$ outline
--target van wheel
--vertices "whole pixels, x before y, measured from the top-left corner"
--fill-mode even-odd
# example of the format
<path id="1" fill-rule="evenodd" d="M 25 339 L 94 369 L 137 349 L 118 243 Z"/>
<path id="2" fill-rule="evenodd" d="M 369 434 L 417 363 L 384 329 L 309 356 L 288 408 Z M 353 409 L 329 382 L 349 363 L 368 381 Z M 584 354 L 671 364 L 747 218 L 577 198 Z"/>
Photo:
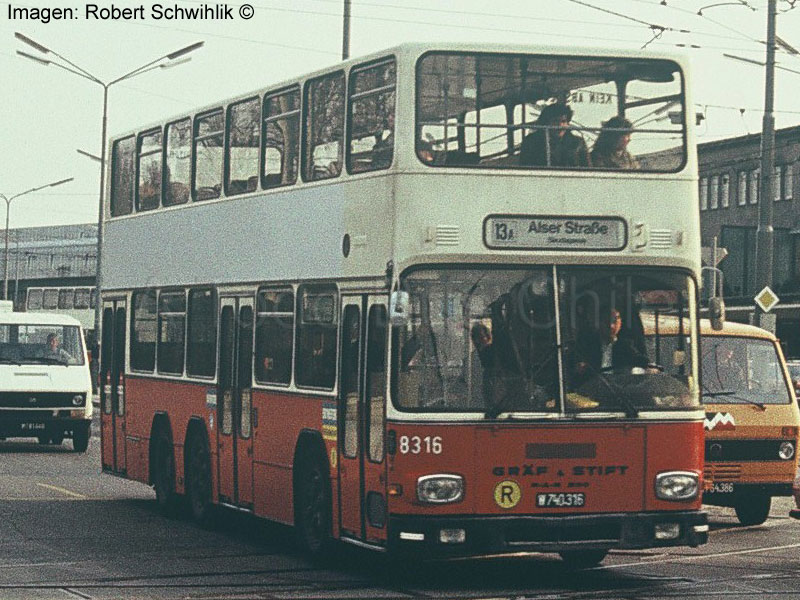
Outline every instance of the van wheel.
<path id="1" fill-rule="evenodd" d="M 74 452 L 85 453 L 88 448 L 90 437 L 90 423 L 76 425 L 76 426 L 73 432 L 72 443 Z M 58 443 L 60 444 L 63 439 L 63 433 Z"/>
<path id="2" fill-rule="evenodd" d="M 45 445 L 49 444 L 50 440 L 50 436 L 46 434 L 41 434 L 37 436 L 38 443 L 41 445 Z"/>
<path id="3" fill-rule="evenodd" d="M 581 569 L 594 567 L 603 561 L 609 550 L 601 549 L 594 550 L 576 550 L 559 552 L 559 554 L 569 569 Z"/>
<path id="4" fill-rule="evenodd" d="M 327 478 L 327 472 L 320 460 L 313 457 L 310 452 L 305 452 L 298 459 L 294 493 L 296 535 L 299 547 L 308 554 L 315 557 L 320 555 L 330 539 L 331 517 L 330 487 Z"/>
<path id="5" fill-rule="evenodd" d="M 186 493 L 191 515 L 194 521 L 201 525 L 205 526 L 209 523 L 212 510 L 210 454 L 208 443 L 205 435 L 199 434 L 193 434 L 190 438 L 186 450 L 187 455 L 186 484 Z"/>
<path id="6" fill-rule="evenodd" d="M 168 436 L 161 431 L 155 440 L 154 457 L 154 466 L 153 482 L 156 495 L 156 501 L 160 511 L 164 516 L 174 517 L 178 511 L 180 498 L 175 489 L 175 463 L 173 446 Z"/>
<path id="7" fill-rule="evenodd" d="M 64 437 L 64 433 L 56 433 L 58 434 L 53 434 L 50 438 L 50 443 L 54 445 L 61 445 L 63 441 Z"/>
<path id="8" fill-rule="evenodd" d="M 764 523 L 768 517 L 771 505 L 771 496 L 762 492 L 752 492 L 738 495 L 734 502 L 734 508 L 738 519 L 741 524 L 745 526 L 759 525 Z"/>

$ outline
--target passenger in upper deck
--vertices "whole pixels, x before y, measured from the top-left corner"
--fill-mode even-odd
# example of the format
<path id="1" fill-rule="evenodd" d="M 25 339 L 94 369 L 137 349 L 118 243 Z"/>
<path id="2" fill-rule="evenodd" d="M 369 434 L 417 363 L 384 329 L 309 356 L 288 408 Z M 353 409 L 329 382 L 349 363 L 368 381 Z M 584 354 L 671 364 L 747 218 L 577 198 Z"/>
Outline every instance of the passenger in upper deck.
<path id="1" fill-rule="evenodd" d="M 631 122 L 622 116 L 616 116 L 603 123 L 602 129 L 593 147 L 591 154 L 591 162 L 594 167 L 603 169 L 637 170 L 640 168 L 639 162 L 626 150 L 630 140 L 633 126 Z"/>
<path id="2" fill-rule="evenodd" d="M 394 113 L 389 113 L 386 117 L 383 127 L 383 137 L 374 144 L 372 151 L 372 168 L 377 169 L 387 168 L 391 165 L 393 157 L 394 135 Z"/>
<path id="3" fill-rule="evenodd" d="M 562 103 L 556 103 L 545 106 L 542 110 L 534 125 L 541 127 L 526 135 L 522 142 L 519 157 L 519 165 L 524 166 L 581 167 L 589 166 L 588 149 L 583 138 L 568 130 L 573 113 L 570 107 Z"/>

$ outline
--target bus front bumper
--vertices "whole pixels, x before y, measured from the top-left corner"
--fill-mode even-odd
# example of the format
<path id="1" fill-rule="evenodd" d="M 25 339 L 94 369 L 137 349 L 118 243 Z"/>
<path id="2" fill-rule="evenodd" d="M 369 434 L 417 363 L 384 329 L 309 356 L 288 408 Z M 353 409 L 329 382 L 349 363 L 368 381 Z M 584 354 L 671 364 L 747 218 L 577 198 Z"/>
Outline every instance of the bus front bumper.
<path id="1" fill-rule="evenodd" d="M 394 551 L 420 553 L 433 558 L 438 557 L 521 552 L 554 552 L 595 549 L 635 549 L 677 546 L 698 546 L 707 542 L 708 532 L 707 513 L 703 511 L 681 511 L 665 513 L 619 513 L 584 515 L 560 515 L 505 517 L 441 517 L 391 516 L 389 520 L 389 548 Z"/>

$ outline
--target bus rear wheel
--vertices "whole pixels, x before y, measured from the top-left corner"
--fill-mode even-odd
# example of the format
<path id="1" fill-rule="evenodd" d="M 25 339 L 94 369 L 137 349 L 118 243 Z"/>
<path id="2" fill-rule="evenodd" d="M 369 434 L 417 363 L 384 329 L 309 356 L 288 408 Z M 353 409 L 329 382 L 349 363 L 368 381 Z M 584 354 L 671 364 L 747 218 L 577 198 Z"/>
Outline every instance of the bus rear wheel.
<path id="1" fill-rule="evenodd" d="M 314 557 L 320 556 L 330 539 L 331 519 L 331 508 L 329 483 L 327 479 L 327 472 L 321 461 L 306 451 L 299 458 L 296 467 L 294 496 L 295 508 L 295 524 L 297 541 L 301 550 Z"/>
<path id="2" fill-rule="evenodd" d="M 750 526 L 763 524 L 768 517 L 771 505 L 771 496 L 763 491 L 739 494 L 735 501 L 734 506 L 735 512 L 740 523 L 745 526 Z"/>
<path id="3" fill-rule="evenodd" d="M 171 440 L 165 433 L 160 432 L 155 440 L 154 457 L 154 466 L 153 483 L 156 495 L 156 501 L 161 513 L 168 517 L 173 517 L 177 514 L 180 500 L 175 487 L 176 478 L 174 452 Z"/>
<path id="4" fill-rule="evenodd" d="M 571 569 L 579 569 L 595 567 L 602 562 L 608 553 L 608 550 L 602 549 L 597 549 L 593 550 L 572 550 L 559 552 L 559 554 L 566 565 Z"/>
<path id="5" fill-rule="evenodd" d="M 186 450 L 186 492 L 190 513 L 193 520 L 199 524 L 205 526 L 209 523 L 212 510 L 210 454 L 208 442 L 205 435 L 194 433 L 189 439 Z"/>

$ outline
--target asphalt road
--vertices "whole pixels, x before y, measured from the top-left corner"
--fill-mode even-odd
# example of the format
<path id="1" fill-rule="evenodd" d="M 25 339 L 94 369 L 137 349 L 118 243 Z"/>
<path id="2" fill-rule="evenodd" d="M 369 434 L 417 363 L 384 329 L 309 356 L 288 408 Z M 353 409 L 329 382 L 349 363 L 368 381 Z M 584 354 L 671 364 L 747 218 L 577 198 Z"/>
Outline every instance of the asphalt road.
<path id="1" fill-rule="evenodd" d="M 702 548 L 661 551 L 612 552 L 601 567 L 570 573 L 554 555 L 532 555 L 423 564 L 400 564 L 349 546 L 337 546 L 333 558 L 322 565 L 311 563 L 293 549 L 291 528 L 268 524 L 238 513 L 222 513 L 210 529 L 203 529 L 186 520 L 167 520 L 156 511 L 152 489 L 100 473 L 99 444 L 95 437 L 86 455 L 72 453 L 69 440 L 60 447 L 38 446 L 33 439 L 0 442 L 0 600 L 30 599 L 239 598 L 395 598 L 590 599 L 720 598 L 738 600 L 800 598 L 800 522 L 788 519 L 789 499 L 774 501 L 772 515 L 762 527 L 739 527 L 731 511 L 710 507 L 712 526 L 711 542 Z"/>

